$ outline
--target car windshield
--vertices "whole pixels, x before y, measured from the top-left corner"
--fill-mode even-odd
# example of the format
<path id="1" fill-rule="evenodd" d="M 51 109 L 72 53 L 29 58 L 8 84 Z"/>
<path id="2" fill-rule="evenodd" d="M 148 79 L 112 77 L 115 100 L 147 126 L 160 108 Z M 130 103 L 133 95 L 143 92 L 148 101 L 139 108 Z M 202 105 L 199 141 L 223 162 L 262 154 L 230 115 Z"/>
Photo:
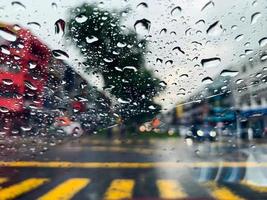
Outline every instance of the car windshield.
<path id="1" fill-rule="evenodd" d="M 262 200 L 267 199 L 267 103 L 267 0 L 68 0 L 53 0 L 39 1 L 21 0 L 15 1 L 0 0 L 0 200 L 15 199 L 68 200 L 73 199 L 110 200 L 195 199 L 238 200 L 251 199 Z"/>

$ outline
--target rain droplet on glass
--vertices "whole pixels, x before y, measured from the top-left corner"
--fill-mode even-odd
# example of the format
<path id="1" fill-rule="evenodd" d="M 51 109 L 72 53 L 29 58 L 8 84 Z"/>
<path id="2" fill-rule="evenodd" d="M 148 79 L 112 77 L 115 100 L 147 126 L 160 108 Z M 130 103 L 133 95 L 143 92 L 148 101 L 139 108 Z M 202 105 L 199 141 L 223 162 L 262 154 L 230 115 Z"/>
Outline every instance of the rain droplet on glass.
<path id="1" fill-rule="evenodd" d="M 63 19 L 59 19 L 55 22 L 54 27 L 55 25 L 55 33 L 58 34 L 64 35 L 65 29 L 65 21 Z"/>
<path id="2" fill-rule="evenodd" d="M 216 67 L 221 63 L 221 59 L 217 57 L 212 57 L 214 58 L 210 58 L 202 59 L 201 62 L 202 66 L 206 68 L 215 67 Z"/>
<path id="3" fill-rule="evenodd" d="M 140 20 L 138 20 L 134 23 L 134 27 L 137 33 L 141 34 L 145 34 L 144 35 L 149 33 L 151 25 L 151 21 L 148 20 L 144 18 Z"/>
<path id="4" fill-rule="evenodd" d="M 52 54 L 56 59 L 63 60 L 65 60 L 69 58 L 69 55 L 65 52 L 61 50 L 54 50 L 53 49 Z"/>

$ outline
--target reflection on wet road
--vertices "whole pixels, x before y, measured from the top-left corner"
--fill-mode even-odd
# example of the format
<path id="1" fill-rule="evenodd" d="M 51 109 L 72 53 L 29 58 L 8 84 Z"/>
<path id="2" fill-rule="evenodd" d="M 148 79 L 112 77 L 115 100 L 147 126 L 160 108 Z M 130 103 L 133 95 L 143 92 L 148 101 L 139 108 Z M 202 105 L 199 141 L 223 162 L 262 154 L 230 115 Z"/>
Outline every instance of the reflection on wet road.
<path id="1" fill-rule="evenodd" d="M 103 199 L 216 199 L 220 200 L 259 199 L 267 199 L 267 160 L 265 154 L 267 150 L 266 146 L 255 141 L 253 143 L 238 141 L 225 141 L 213 143 L 200 143 L 189 145 L 182 139 L 162 140 L 128 140 L 122 141 L 114 140 L 110 141 L 101 139 L 82 138 L 74 141 L 68 141 L 51 149 L 44 154 L 35 158 L 19 156 L 20 161 L 7 159 L 0 162 L 0 199 L 39 199 L 43 200 L 50 199 L 56 200 L 73 199 L 90 199 L 94 200 Z"/>

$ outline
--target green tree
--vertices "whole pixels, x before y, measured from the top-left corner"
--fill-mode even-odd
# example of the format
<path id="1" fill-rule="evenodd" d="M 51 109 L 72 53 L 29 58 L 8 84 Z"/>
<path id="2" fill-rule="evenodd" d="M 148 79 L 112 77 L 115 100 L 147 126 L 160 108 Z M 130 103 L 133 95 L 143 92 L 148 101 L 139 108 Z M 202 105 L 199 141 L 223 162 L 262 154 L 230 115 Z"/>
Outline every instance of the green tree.
<path id="1" fill-rule="evenodd" d="M 160 105 L 153 102 L 153 98 L 157 95 L 159 91 L 163 89 L 160 85 L 160 80 L 154 77 L 151 71 L 147 70 L 144 66 L 144 56 L 147 46 L 145 39 L 139 39 L 135 31 L 126 29 L 121 24 L 122 12 L 110 12 L 100 9 L 96 5 L 84 4 L 72 10 L 68 28 L 68 32 L 67 36 L 76 44 L 82 54 L 86 59 L 85 64 L 87 72 L 94 72 L 102 74 L 104 81 L 105 89 L 110 91 L 111 94 L 115 96 L 118 102 L 115 112 L 123 118 L 126 123 L 141 123 L 153 118 L 161 109 Z"/>

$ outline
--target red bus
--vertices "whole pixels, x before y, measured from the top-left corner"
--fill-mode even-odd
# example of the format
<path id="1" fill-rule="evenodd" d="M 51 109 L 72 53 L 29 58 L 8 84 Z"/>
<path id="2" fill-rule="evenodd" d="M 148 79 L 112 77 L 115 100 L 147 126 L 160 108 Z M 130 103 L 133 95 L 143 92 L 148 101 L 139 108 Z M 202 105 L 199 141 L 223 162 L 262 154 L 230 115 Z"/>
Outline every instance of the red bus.
<path id="1" fill-rule="evenodd" d="M 48 77 L 48 67 L 51 57 L 51 53 L 48 47 L 46 46 L 35 36 L 28 30 L 15 25 L 0 24 L 0 113 L 2 120 L 0 121 L 5 122 L 6 129 L 10 125 L 12 116 L 14 116 L 21 121 L 20 117 L 24 114 L 26 108 L 30 106 L 38 107 L 42 107 L 43 103 L 43 96 L 44 86 Z"/>

